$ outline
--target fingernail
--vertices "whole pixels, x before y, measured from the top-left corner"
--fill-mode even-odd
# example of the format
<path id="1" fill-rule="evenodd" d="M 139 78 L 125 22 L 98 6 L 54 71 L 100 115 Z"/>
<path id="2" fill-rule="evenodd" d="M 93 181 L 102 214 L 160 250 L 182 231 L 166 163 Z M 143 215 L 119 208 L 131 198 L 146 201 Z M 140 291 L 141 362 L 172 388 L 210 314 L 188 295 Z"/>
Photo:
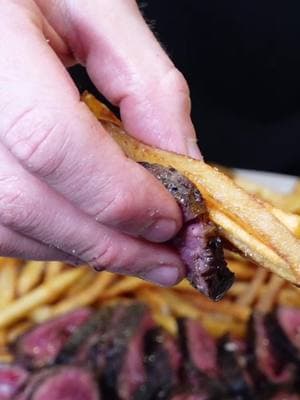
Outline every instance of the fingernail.
<path id="1" fill-rule="evenodd" d="M 197 143 L 197 140 L 193 138 L 189 138 L 188 140 L 187 138 L 187 145 L 188 155 L 193 158 L 202 160 L 203 158 L 201 154 L 200 150 Z"/>
<path id="2" fill-rule="evenodd" d="M 170 286 L 174 285 L 180 280 L 180 276 L 178 268 L 174 266 L 162 266 L 164 267 L 159 267 L 147 272 L 142 278 L 163 286 Z"/>
<path id="3" fill-rule="evenodd" d="M 146 239 L 155 242 L 163 242 L 167 241 L 173 237 L 177 232 L 178 229 L 175 220 L 169 219 L 160 219 L 148 227 L 146 229 L 143 233 L 142 236 Z"/>

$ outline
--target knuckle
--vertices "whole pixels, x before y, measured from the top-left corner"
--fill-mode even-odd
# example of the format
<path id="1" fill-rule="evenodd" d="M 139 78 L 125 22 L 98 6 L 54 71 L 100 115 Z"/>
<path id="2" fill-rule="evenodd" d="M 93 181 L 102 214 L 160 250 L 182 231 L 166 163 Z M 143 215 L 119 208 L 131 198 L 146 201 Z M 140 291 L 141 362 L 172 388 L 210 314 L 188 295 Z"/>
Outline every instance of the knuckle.
<path id="1" fill-rule="evenodd" d="M 43 115 L 43 112 L 35 108 L 31 108 L 23 112 L 12 121 L 11 125 L 5 134 L 5 139 L 12 154 L 28 169 L 32 172 L 43 176 L 47 176 L 57 169 L 62 162 L 65 154 L 62 150 L 67 139 L 66 137 L 68 130 L 65 124 L 61 122 L 61 118 L 49 117 L 49 115 Z"/>
<path id="2" fill-rule="evenodd" d="M 5 177 L 0 180 L 1 184 L 0 205 L 0 213 L 1 223 L 6 226 L 13 228 L 18 228 L 21 226 L 27 226 L 33 217 L 32 213 L 33 207 L 32 207 L 28 198 L 22 187 L 22 182 L 20 182 L 18 178 L 12 177 Z"/>
<path id="3" fill-rule="evenodd" d="M 137 211 L 135 206 L 136 202 L 136 198 L 130 190 L 125 190 L 123 191 L 119 189 L 117 193 L 115 193 L 112 199 L 106 203 L 106 205 L 98 212 L 96 216 L 96 220 L 108 223 L 112 223 L 114 225 L 118 225 L 123 222 L 127 222 L 129 220 L 133 217 L 134 210 Z"/>
<path id="4" fill-rule="evenodd" d="M 97 270 L 112 270 L 116 269 L 118 265 L 118 261 L 119 257 L 118 252 L 111 240 L 107 239 L 101 242 L 101 249 L 97 248 L 93 250 L 94 255 L 92 257 L 88 257 L 88 262 L 91 266 Z"/>

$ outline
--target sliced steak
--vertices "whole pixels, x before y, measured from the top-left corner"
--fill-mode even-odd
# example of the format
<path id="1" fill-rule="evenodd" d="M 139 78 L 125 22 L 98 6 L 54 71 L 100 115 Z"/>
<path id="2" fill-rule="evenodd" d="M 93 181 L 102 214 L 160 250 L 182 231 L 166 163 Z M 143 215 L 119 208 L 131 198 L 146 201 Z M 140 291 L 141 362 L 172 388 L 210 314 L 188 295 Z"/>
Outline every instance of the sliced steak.
<path id="1" fill-rule="evenodd" d="M 143 364 L 143 348 L 142 350 L 143 336 L 147 330 L 155 326 L 148 309 L 145 305 L 138 303 L 134 303 L 124 308 L 120 316 L 106 333 L 106 337 L 95 346 L 94 351 L 98 361 L 97 365 L 102 369 L 101 383 L 103 388 L 104 398 L 120 398 L 121 400 L 129 398 L 138 387 L 145 382 L 145 372 Z"/>
<path id="2" fill-rule="evenodd" d="M 115 314 L 120 314 L 122 310 L 122 305 L 116 306 L 107 306 L 102 308 L 98 311 L 94 312 L 87 321 L 76 330 L 73 333 L 66 342 L 59 353 L 55 361 L 56 364 L 83 363 L 91 363 L 91 367 L 94 367 L 93 358 L 91 355 L 92 348 L 102 340 L 103 341 L 106 333 L 110 325 L 117 315 Z"/>
<path id="3" fill-rule="evenodd" d="M 49 370 L 45 370 L 32 376 L 32 380 L 25 390 L 16 400 L 100 400 L 100 397 L 97 385 L 94 380 L 90 372 L 82 368 L 69 366 L 65 367 L 53 368 Z"/>
<path id="4" fill-rule="evenodd" d="M 277 317 L 280 324 L 285 333 L 296 348 L 300 351 L 300 309 L 290 307 L 286 307 L 280 306 L 277 311 Z"/>
<path id="5" fill-rule="evenodd" d="M 21 367 L 16 365 L 4 364 L 0 364 L 0 400 L 9 400 L 14 398 L 24 387 L 29 375 L 27 371 Z"/>
<path id="6" fill-rule="evenodd" d="M 211 398 L 210 394 L 202 393 L 195 393 L 183 392 L 185 393 L 180 393 L 175 395 L 170 398 L 172 400 L 211 400 Z"/>
<path id="7" fill-rule="evenodd" d="M 187 319 L 180 319 L 177 321 L 178 325 L 178 336 L 179 344 L 183 359 L 179 373 L 181 386 L 184 393 L 202 395 L 210 399 L 224 398 L 226 392 L 226 388 L 220 380 L 210 377 L 215 375 L 216 371 L 216 362 L 217 360 L 216 345 L 209 341 L 207 341 L 209 349 L 207 351 L 197 342 L 202 340 L 208 333 L 200 326 L 198 331 L 198 327 L 199 322 Z M 205 359 L 201 360 L 201 356 L 200 349 L 203 349 L 203 355 Z M 198 354 L 195 354 L 194 348 L 197 348 Z M 210 376 L 207 375 L 208 372 Z"/>
<path id="8" fill-rule="evenodd" d="M 281 391 L 272 396 L 270 400 L 300 400 L 300 394 L 295 392 L 291 393 L 293 392 L 283 391 Z"/>
<path id="9" fill-rule="evenodd" d="M 268 326 L 265 316 L 259 313 L 254 313 L 251 319 L 248 335 L 249 335 L 247 354 L 247 358 L 248 370 L 258 391 L 268 391 L 270 383 L 275 384 L 289 384 L 293 378 L 294 374 L 293 369 L 287 368 L 285 360 L 283 359 L 279 349 L 274 346 L 274 342 L 271 338 L 272 333 Z"/>
<path id="10" fill-rule="evenodd" d="M 144 366 L 146 373 L 146 379 L 144 384 L 140 386 L 133 396 L 133 400 L 161 400 L 168 399 L 174 387 L 176 387 L 178 383 L 179 355 L 175 340 L 161 328 L 155 327 L 147 332 L 144 338 Z"/>
<path id="11" fill-rule="evenodd" d="M 142 163 L 142 165 L 160 181 L 175 199 L 182 211 L 183 217 L 183 227 L 176 237 L 172 242 L 178 251 L 187 268 L 187 277 L 193 286 L 202 293 L 214 300 L 220 300 L 233 283 L 234 279 L 234 274 L 228 269 L 225 261 L 221 239 L 218 235 L 217 229 L 213 222 L 209 220 L 206 206 L 201 194 L 195 185 L 173 168 L 167 168 L 157 164 Z"/>
<path id="12" fill-rule="evenodd" d="M 91 311 L 87 309 L 79 309 L 42 324 L 25 333 L 18 339 L 14 347 L 18 362 L 30 368 L 38 368 L 50 365 L 53 363 L 59 352 L 72 333 L 80 326 L 85 323 L 91 313 Z"/>
<path id="13" fill-rule="evenodd" d="M 250 380 L 245 369 L 245 358 L 239 349 L 241 348 L 238 342 L 228 336 L 224 336 L 219 342 L 218 347 L 218 362 L 220 369 L 220 378 L 227 387 L 228 389 L 228 398 L 234 399 L 245 400 L 255 399 Z"/>

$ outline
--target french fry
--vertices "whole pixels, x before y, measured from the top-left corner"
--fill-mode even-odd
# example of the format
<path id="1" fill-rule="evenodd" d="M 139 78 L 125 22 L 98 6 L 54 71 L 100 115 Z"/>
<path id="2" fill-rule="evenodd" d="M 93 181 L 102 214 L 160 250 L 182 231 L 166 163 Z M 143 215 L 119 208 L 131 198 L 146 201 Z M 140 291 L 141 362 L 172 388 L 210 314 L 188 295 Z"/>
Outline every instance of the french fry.
<path id="1" fill-rule="evenodd" d="M 7 342 L 10 344 L 14 342 L 15 342 L 16 339 L 28 330 L 33 326 L 32 322 L 28 321 L 24 321 L 18 323 L 9 329 L 7 335 Z"/>
<path id="2" fill-rule="evenodd" d="M 22 296 L 36 286 L 41 280 L 45 269 L 45 265 L 46 265 L 44 261 L 30 261 L 25 264 L 21 270 L 21 272 L 18 281 L 17 288 L 17 292 L 19 296 Z"/>
<path id="3" fill-rule="evenodd" d="M 98 274 L 95 280 L 95 282 L 86 289 L 81 292 L 62 301 L 52 308 L 53 316 L 60 315 L 64 313 L 72 310 L 76 308 L 81 307 L 87 306 L 95 302 L 100 297 L 103 290 L 114 280 L 115 276 L 111 273 L 103 271 Z"/>
<path id="4" fill-rule="evenodd" d="M 69 288 L 65 295 L 66 297 L 70 297 L 78 294 L 79 293 L 83 290 L 89 287 L 95 280 L 97 275 L 96 271 L 92 270 L 89 266 L 85 272 L 81 279 Z"/>
<path id="5" fill-rule="evenodd" d="M 231 259 L 227 260 L 229 269 L 234 273 L 237 279 L 240 279 L 245 280 L 250 279 L 255 275 L 257 268 L 253 263 L 248 262 L 244 259 L 239 261 L 237 260 L 229 260 Z"/>
<path id="6" fill-rule="evenodd" d="M 140 288 L 141 287 L 149 285 L 149 283 L 138 278 L 134 277 L 122 277 L 122 278 L 108 288 L 105 292 L 101 293 L 100 294 L 101 297 L 109 298 L 110 297 L 120 296 L 126 293 L 131 292 Z"/>
<path id="7" fill-rule="evenodd" d="M 281 278 L 276 275 L 272 275 L 269 282 L 266 287 L 266 289 L 262 294 L 258 302 L 256 309 L 261 312 L 264 313 L 270 312 L 272 310 L 274 303 L 275 305 L 276 298 L 281 288 L 284 284 L 284 282 Z"/>
<path id="8" fill-rule="evenodd" d="M 247 290 L 237 297 L 236 302 L 236 303 L 241 305 L 244 306 L 251 306 L 259 294 L 260 289 L 263 285 L 268 275 L 269 275 L 267 270 L 260 268 L 258 268 L 256 274 L 252 280 L 247 286 Z"/>
<path id="9" fill-rule="evenodd" d="M 11 259 L 1 259 L 0 280 L 0 316 L 1 314 L 1 309 L 7 306 L 14 298 L 16 294 L 16 284 L 18 275 L 19 265 L 18 261 Z"/>
<path id="10" fill-rule="evenodd" d="M 61 272 L 64 266 L 64 265 L 62 262 L 58 261 L 52 261 L 54 262 L 49 262 L 46 264 L 45 273 L 45 280 L 48 281 L 52 279 Z"/>
<path id="11" fill-rule="evenodd" d="M 240 322 L 237 322 L 231 319 L 224 319 L 223 316 L 219 316 L 222 318 L 218 318 L 218 315 L 212 315 L 208 314 L 199 319 L 204 328 L 212 335 L 217 338 L 221 337 L 226 334 L 230 332 L 234 336 L 240 338 L 244 337 L 246 332 L 246 325 Z"/>
<path id="12" fill-rule="evenodd" d="M 0 311 L 0 329 L 4 328 L 25 317 L 35 308 L 39 306 L 53 301 L 67 289 L 71 285 L 83 275 L 84 271 L 79 268 L 75 269 L 69 270 L 58 276 L 50 282 L 43 283 L 42 285 L 10 303 L 6 308 Z"/>
<path id="13" fill-rule="evenodd" d="M 230 241 L 250 259 L 269 269 L 294 283 L 300 283 L 300 243 L 284 225 L 259 201 L 234 183 L 231 179 L 202 161 L 196 160 L 177 154 L 168 152 L 143 144 L 126 134 L 118 122 L 112 121 L 113 117 L 106 117 L 109 112 L 107 108 L 102 119 L 103 106 L 92 95 L 85 93 L 83 99 L 123 150 L 128 157 L 134 160 L 160 164 L 167 167 L 175 168 L 189 179 L 198 187 L 205 199 L 209 209 L 214 208 L 214 212 L 210 214 L 211 219 L 219 226 L 221 221 L 227 222 L 221 226 L 226 238 Z M 230 231 L 228 235 L 226 229 Z"/>

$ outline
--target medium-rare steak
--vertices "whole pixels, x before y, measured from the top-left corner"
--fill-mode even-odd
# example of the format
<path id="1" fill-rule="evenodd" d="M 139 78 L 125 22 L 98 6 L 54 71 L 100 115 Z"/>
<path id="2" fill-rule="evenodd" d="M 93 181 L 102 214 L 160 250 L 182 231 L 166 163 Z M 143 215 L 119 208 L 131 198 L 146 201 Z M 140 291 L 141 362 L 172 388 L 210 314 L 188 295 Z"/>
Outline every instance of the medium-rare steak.
<path id="1" fill-rule="evenodd" d="M 300 309 L 289 307 L 280 306 L 277 310 L 277 317 L 280 324 L 285 333 L 293 344 L 298 350 L 300 353 Z"/>
<path id="2" fill-rule="evenodd" d="M 87 320 L 91 313 L 91 311 L 87 309 L 79 309 L 49 321 L 38 326 L 27 332 L 18 339 L 14 347 L 18 362 L 30 368 L 39 368 L 52 364 L 63 346 L 73 332 Z"/>
<path id="3" fill-rule="evenodd" d="M 173 244 L 178 251 L 187 268 L 187 278 L 195 288 L 207 296 L 214 300 L 220 300 L 233 283 L 234 279 L 234 274 L 228 269 L 225 261 L 221 239 L 218 235 L 217 229 L 213 222 L 209 220 L 206 206 L 201 194 L 192 182 L 172 168 L 167 168 L 157 164 L 142 163 L 142 165 L 160 181 L 175 199 L 181 209 L 183 217 L 183 227 L 174 240 Z"/>
<path id="4" fill-rule="evenodd" d="M 146 378 L 144 384 L 140 386 L 133 396 L 132 400 L 164 400 L 169 398 L 173 388 L 177 386 L 178 382 L 179 355 L 175 340 L 161 328 L 155 327 L 148 331 L 144 337 L 144 366 L 146 373 Z"/>
<path id="5" fill-rule="evenodd" d="M 227 397 L 231 399 L 248 400 L 254 400 L 255 398 L 249 377 L 244 367 L 245 363 L 245 359 L 243 355 L 240 351 L 239 343 L 228 336 L 224 336 L 218 343 L 218 362 L 220 370 L 220 378 L 228 389 Z"/>
<path id="6" fill-rule="evenodd" d="M 17 393 L 23 389 L 29 376 L 28 372 L 20 366 L 7 364 L 0 364 L 0 400 L 9 400 L 14 398 L 17 394 Z"/>
<path id="7" fill-rule="evenodd" d="M 18 396 L 15 400 L 99 400 L 101 399 L 98 388 L 91 373 L 87 370 L 83 368 L 67 366 L 68 367 L 63 367 L 53 368 L 37 373 L 32 376 L 31 381 L 26 388 L 23 393 Z"/>

